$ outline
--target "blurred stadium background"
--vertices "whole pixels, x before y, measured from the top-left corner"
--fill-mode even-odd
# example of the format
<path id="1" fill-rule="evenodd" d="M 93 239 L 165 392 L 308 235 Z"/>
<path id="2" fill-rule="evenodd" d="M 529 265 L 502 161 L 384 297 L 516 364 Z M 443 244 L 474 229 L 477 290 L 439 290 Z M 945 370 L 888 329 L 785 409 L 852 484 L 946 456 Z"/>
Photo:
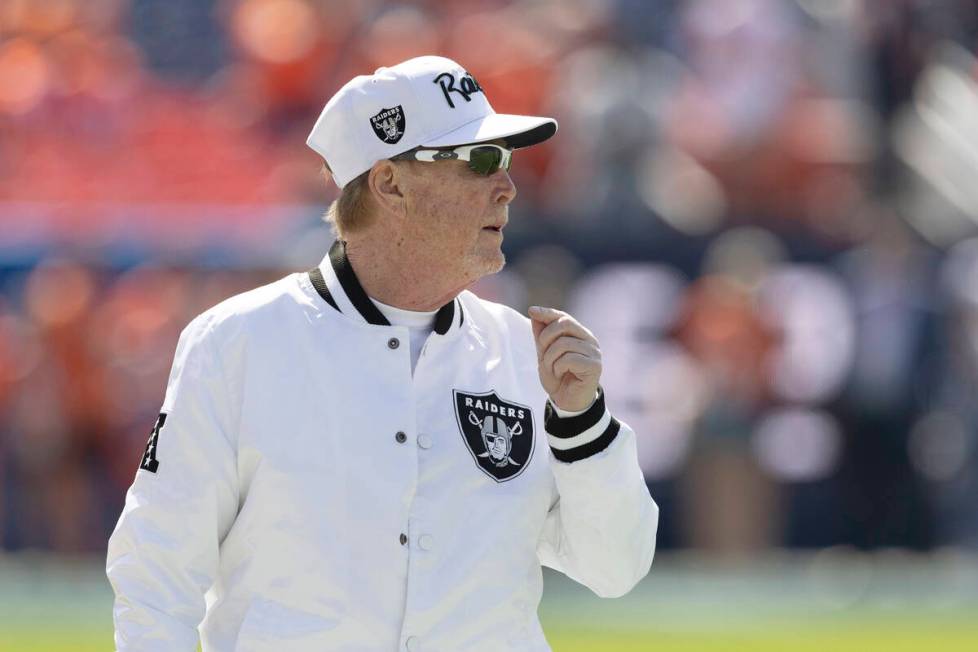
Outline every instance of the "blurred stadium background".
<path id="1" fill-rule="evenodd" d="M 978 650 L 978 142 L 978 2 L 971 0 L 438 0 L 398 3 L 375 0 L 1 0 L 0 5 L 0 650 L 102 650 L 111 648 L 111 594 L 101 570 L 105 546 L 161 402 L 178 333 L 193 316 L 228 296 L 317 264 L 333 238 L 320 216 L 335 195 L 303 141 L 327 97 L 348 78 L 422 53 L 450 55 L 472 71 L 499 111 L 556 116 L 562 126 L 554 141 L 517 156 L 513 172 L 520 192 L 506 233 L 507 270 L 477 287 L 478 293 L 522 309 L 534 302 L 569 309 L 600 336 L 606 362 L 605 383 L 612 409 L 638 431 L 642 466 L 662 513 L 657 561 L 649 578 L 626 599 L 604 603 L 551 573 L 542 612 L 555 652 L 586 650 Z"/>

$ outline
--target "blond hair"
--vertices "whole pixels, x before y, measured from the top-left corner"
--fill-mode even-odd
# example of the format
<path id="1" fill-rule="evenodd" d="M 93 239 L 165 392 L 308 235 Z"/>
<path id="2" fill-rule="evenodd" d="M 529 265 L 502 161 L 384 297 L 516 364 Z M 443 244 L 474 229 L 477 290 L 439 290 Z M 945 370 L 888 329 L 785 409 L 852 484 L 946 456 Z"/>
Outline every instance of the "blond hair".
<path id="1" fill-rule="evenodd" d="M 347 183 L 341 190 L 339 196 L 332 203 L 324 215 L 323 220 L 333 226 L 339 239 L 345 239 L 346 235 L 363 229 L 370 223 L 372 216 L 368 182 L 369 170 Z M 329 166 L 324 163 L 323 168 L 324 175 L 328 177 L 331 173 Z"/>

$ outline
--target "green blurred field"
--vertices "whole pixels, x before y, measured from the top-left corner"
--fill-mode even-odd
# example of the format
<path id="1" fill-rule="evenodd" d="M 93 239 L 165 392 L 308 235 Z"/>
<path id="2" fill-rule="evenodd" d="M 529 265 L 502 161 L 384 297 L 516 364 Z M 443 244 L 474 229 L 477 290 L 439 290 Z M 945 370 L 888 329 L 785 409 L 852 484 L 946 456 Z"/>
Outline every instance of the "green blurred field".
<path id="1" fill-rule="evenodd" d="M 972 652 L 978 647 L 978 634 L 974 625 L 961 621 L 955 623 L 883 621 L 840 627 L 834 624 L 786 623 L 759 631 L 746 630 L 728 634 L 719 632 L 703 633 L 648 629 L 628 631 L 594 629 L 590 630 L 556 625 L 548 627 L 549 639 L 555 652 L 594 652 L 612 650 L 618 652 L 658 651 L 663 652 L 713 651 L 774 652 L 788 651 L 893 652 L 934 650 Z M 16 628 L 0 647 L 3 651 L 76 652 L 101 652 L 111 649 L 111 630 L 104 628 L 69 629 L 62 627 L 53 627 L 41 632 Z"/>
<path id="2" fill-rule="evenodd" d="M 888 652 L 978 650 L 978 559 L 952 554 L 924 557 L 893 554 L 867 556 L 830 552 L 817 555 L 774 557 L 748 564 L 724 565 L 686 556 L 659 556 L 650 576 L 626 598 L 602 601 L 560 575 L 548 573 L 541 616 L 554 652 L 720 651 L 767 652 L 795 651 Z M 89 652 L 111 650 L 111 595 L 95 560 L 69 562 L 22 558 L 0 560 L 0 652 Z"/>
<path id="3" fill-rule="evenodd" d="M 555 652 L 594 652 L 612 650 L 618 652 L 657 651 L 661 652 L 716 651 L 757 652 L 806 651 L 885 652 L 955 650 L 973 652 L 978 646 L 975 627 L 962 622 L 956 624 L 883 622 L 883 621 L 842 628 L 826 623 L 821 627 L 803 623 L 788 624 L 764 631 L 744 631 L 731 634 L 645 630 L 621 631 L 586 630 L 554 625 L 548 628 L 550 642 Z M 103 652 L 111 649 L 111 630 L 98 628 L 70 631 L 56 627 L 44 632 L 15 630 L 0 648 L 5 651 L 76 652 Z"/>

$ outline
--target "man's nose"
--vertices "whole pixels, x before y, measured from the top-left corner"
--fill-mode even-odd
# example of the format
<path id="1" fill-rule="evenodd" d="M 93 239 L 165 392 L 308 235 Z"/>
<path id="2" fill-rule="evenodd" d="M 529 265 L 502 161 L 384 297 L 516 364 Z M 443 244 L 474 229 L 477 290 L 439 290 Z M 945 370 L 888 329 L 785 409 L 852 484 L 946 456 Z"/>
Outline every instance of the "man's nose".
<path id="1" fill-rule="evenodd" d="M 497 172 L 492 175 L 496 179 L 495 196 L 494 198 L 496 203 L 507 204 L 513 201 L 517 194 L 517 189 L 508 171 L 501 167 Z"/>

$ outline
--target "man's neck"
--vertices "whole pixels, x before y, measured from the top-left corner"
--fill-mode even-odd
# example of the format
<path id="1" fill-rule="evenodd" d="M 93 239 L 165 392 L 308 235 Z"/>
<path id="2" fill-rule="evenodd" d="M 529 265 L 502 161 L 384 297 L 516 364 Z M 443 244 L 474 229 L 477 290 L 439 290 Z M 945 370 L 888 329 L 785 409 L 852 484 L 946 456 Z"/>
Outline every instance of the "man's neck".
<path id="1" fill-rule="evenodd" d="M 346 249 L 347 257 L 361 285 L 368 296 L 385 304 L 406 310 L 419 311 L 437 310 L 452 300 L 472 283 L 454 284 L 448 282 L 438 273 L 398 242 L 379 243 L 367 237 L 347 242 Z"/>

